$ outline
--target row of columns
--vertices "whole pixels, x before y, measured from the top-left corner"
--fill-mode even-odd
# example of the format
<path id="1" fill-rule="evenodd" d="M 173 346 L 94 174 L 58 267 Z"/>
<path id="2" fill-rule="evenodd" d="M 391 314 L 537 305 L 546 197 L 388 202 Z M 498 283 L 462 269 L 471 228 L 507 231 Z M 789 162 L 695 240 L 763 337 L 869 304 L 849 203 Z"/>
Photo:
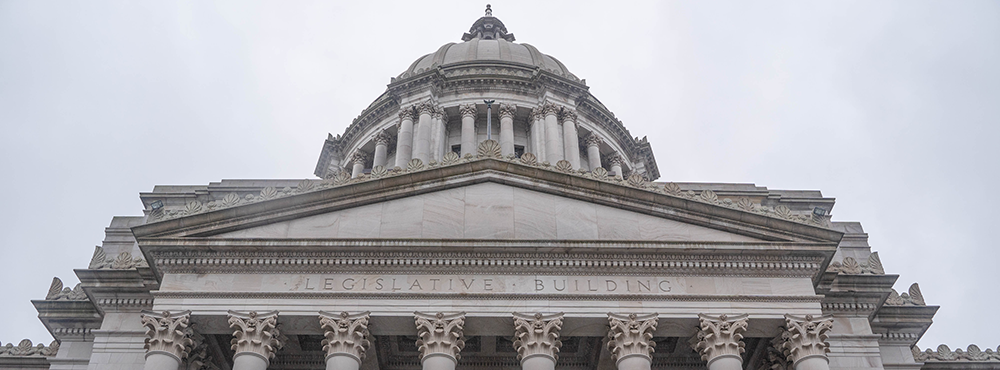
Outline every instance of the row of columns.
<path id="1" fill-rule="evenodd" d="M 782 355 L 772 360 L 777 367 L 798 370 L 829 370 L 827 335 L 834 323 L 831 316 L 818 317 L 785 315 L 785 326 L 781 334 L 772 341 L 773 349 Z M 270 361 L 287 340 L 281 335 L 277 326 L 278 311 L 263 313 L 229 311 L 229 324 L 233 331 L 233 370 L 266 370 Z M 193 331 L 190 326 L 190 310 L 176 314 L 144 311 L 142 321 L 147 330 L 145 370 L 178 370 L 195 344 Z M 415 312 L 414 317 L 418 338 L 417 342 L 423 370 L 455 370 L 464 346 L 465 313 L 429 313 Z M 358 370 L 370 346 L 369 312 L 335 314 L 319 311 L 319 324 L 324 333 L 323 347 L 327 370 Z M 742 370 L 743 336 L 749 321 L 749 315 L 715 316 L 700 314 L 698 331 L 690 341 L 692 349 L 699 353 L 710 370 Z M 624 314 L 608 313 L 607 345 L 618 370 L 650 370 L 655 344 L 652 339 L 658 323 L 658 314 Z M 560 337 L 564 314 L 531 314 L 513 313 L 514 343 L 523 370 L 554 370 L 561 344 Z"/>
<path id="2" fill-rule="evenodd" d="M 410 160 L 416 158 L 427 164 L 431 159 L 440 160 L 446 151 L 446 131 L 447 115 L 443 109 L 428 101 L 400 109 L 396 145 L 396 164 L 404 168 Z M 579 169 L 581 165 L 576 113 L 571 110 L 549 103 L 532 109 L 530 116 L 530 145 L 532 151 L 540 161 L 546 161 L 553 164 L 561 160 L 567 160 L 574 169 Z M 477 139 L 475 122 L 479 110 L 474 103 L 458 106 L 461 117 L 461 156 L 476 155 Z M 514 154 L 514 118 L 517 108 L 514 104 L 500 103 L 496 112 L 500 120 L 499 141 L 502 155 L 506 157 Z M 600 146 L 604 143 L 599 136 L 592 134 L 582 140 L 587 148 L 588 164 L 591 170 L 601 166 Z M 383 131 L 376 135 L 373 166 L 386 166 L 388 146 L 392 138 Z M 359 150 L 350 158 L 352 178 L 359 177 L 370 158 L 368 154 Z M 622 177 L 623 158 L 615 153 L 608 158 L 611 175 Z"/>

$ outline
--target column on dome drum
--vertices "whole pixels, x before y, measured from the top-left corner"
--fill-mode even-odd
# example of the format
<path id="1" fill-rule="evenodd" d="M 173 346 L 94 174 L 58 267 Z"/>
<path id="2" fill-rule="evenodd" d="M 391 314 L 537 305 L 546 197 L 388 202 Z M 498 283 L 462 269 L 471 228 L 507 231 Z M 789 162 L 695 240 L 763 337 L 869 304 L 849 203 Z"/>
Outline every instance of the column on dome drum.
<path id="1" fill-rule="evenodd" d="M 530 132 L 531 137 L 530 140 L 531 147 L 530 151 L 534 154 L 539 161 L 546 161 L 544 115 L 542 111 L 542 107 L 537 107 L 532 109 L 530 116 L 531 123 Z"/>
<path id="2" fill-rule="evenodd" d="M 658 323 L 658 314 L 638 314 L 634 313 L 626 314 L 608 313 L 609 322 L 608 347 L 618 370 L 651 370 L 652 354 L 655 344 L 652 340 L 653 335 Z"/>
<path id="3" fill-rule="evenodd" d="M 602 166 L 601 162 L 600 151 L 600 145 L 604 142 L 600 137 L 593 133 L 592 133 L 585 139 L 585 143 L 587 148 L 589 170 L 592 171 Z"/>
<path id="4" fill-rule="evenodd" d="M 475 155 L 477 150 L 475 125 L 475 121 L 477 114 L 477 109 L 475 103 L 471 103 L 460 106 L 460 111 L 462 123 L 461 130 L 461 147 L 460 154 L 463 158 L 467 155 Z"/>
<path id="5" fill-rule="evenodd" d="M 575 170 L 580 168 L 579 141 L 576 125 L 577 116 L 575 112 L 570 111 L 567 109 L 562 111 L 561 118 L 563 128 L 565 159 L 571 164 L 573 169 Z"/>
<path id="6" fill-rule="evenodd" d="M 385 167 L 387 163 L 387 151 L 388 145 L 391 140 L 390 136 L 384 131 L 380 131 L 376 136 L 374 140 L 375 142 L 375 147 L 373 163 L 373 168 L 376 166 L 381 166 Z"/>
<path id="7" fill-rule="evenodd" d="M 433 314 L 415 312 L 414 316 L 419 338 L 416 343 L 420 353 L 422 370 L 455 370 L 460 352 L 464 347 L 465 343 L 461 340 L 464 328 L 465 313 L 445 314 L 440 312 Z"/>
<path id="8" fill-rule="evenodd" d="M 500 119 L 500 139 L 501 155 L 507 157 L 514 154 L 514 138 L 513 119 L 516 112 L 516 105 L 501 103 L 498 112 Z"/>
<path id="9" fill-rule="evenodd" d="M 563 160 L 563 150 L 562 139 L 559 131 L 558 118 L 558 107 L 552 104 L 546 104 L 543 109 L 545 124 L 545 132 L 546 154 L 545 160 L 554 165 L 560 160 Z"/>
<path id="10" fill-rule="evenodd" d="M 193 347 L 193 331 L 190 327 L 190 311 L 173 314 L 169 312 L 156 312 L 143 310 L 141 316 L 141 321 L 146 330 L 146 350 L 144 370 L 178 370 L 184 359 Z"/>
<path id="11" fill-rule="evenodd" d="M 412 158 L 413 128 L 414 112 L 412 107 L 406 107 L 399 112 L 400 124 L 397 133 L 397 144 L 395 164 L 397 166 L 405 168 L 407 164 Z"/>
<path id="12" fill-rule="evenodd" d="M 431 123 L 435 108 L 430 102 L 426 102 L 419 105 L 418 109 L 419 113 L 419 117 L 416 136 L 414 143 L 413 157 L 421 160 L 425 165 L 429 163 L 430 155 L 430 146 L 432 126 Z"/>
<path id="13" fill-rule="evenodd" d="M 320 326 L 324 332 L 323 349 L 325 353 L 326 370 L 359 370 L 366 353 L 370 346 L 368 326 L 370 312 L 365 312 L 354 314 L 343 312 L 336 314 L 320 311 L 319 316 Z"/>

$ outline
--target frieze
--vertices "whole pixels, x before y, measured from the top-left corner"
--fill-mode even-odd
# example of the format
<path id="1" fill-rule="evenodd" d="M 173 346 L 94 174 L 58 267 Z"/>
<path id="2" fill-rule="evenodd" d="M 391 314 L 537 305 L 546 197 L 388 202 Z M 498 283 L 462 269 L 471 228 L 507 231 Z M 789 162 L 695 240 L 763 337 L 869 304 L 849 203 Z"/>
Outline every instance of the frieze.
<path id="1" fill-rule="evenodd" d="M 362 174 L 355 178 L 351 178 L 350 174 L 341 171 L 335 178 L 318 181 L 305 179 L 294 188 L 288 187 L 280 189 L 273 187 L 265 187 L 257 194 L 246 194 L 242 196 L 235 192 L 227 195 L 222 198 L 205 203 L 196 200 L 188 203 L 183 209 L 158 209 L 149 212 L 150 223 L 279 198 L 299 194 L 316 191 L 389 177 L 487 159 L 507 161 L 519 164 L 625 186 L 675 197 L 716 205 L 789 221 L 823 227 L 830 227 L 830 216 L 815 216 L 811 212 L 804 214 L 793 211 L 785 205 L 767 206 L 745 197 L 734 199 L 720 197 L 711 189 L 698 192 L 691 190 L 684 191 L 675 183 L 658 184 L 650 182 L 645 178 L 637 174 L 624 178 L 609 176 L 604 172 L 571 171 L 565 172 L 547 162 L 524 161 L 516 157 L 501 157 L 499 144 L 494 140 L 487 140 L 479 144 L 476 156 L 468 156 L 454 160 L 438 162 L 432 161 L 426 164 L 411 161 L 405 169 L 400 167 L 377 169 L 378 175 Z M 377 171 L 373 167 L 372 174 Z"/>

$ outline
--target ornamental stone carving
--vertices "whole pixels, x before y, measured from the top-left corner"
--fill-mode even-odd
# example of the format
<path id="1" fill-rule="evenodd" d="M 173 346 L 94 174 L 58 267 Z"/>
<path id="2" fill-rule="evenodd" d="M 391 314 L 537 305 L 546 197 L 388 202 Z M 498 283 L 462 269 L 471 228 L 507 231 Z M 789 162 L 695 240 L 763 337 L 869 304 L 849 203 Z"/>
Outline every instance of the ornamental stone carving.
<path id="1" fill-rule="evenodd" d="M 552 116 L 557 116 L 559 112 L 561 109 L 560 107 L 554 104 L 550 103 L 545 103 L 541 108 L 541 112 L 543 116 L 554 115 Z"/>
<path id="2" fill-rule="evenodd" d="M 476 118 L 477 114 L 477 108 L 475 104 L 472 103 L 468 104 L 460 105 L 459 110 L 460 114 L 463 118 L 468 117 Z"/>
<path id="3" fill-rule="evenodd" d="M 620 155 L 616 153 L 612 153 L 614 154 L 609 155 L 607 159 L 608 163 L 612 166 L 621 166 L 624 162 L 624 158 Z"/>
<path id="4" fill-rule="evenodd" d="M 381 130 L 375 137 L 374 140 L 377 146 L 378 145 L 387 145 L 391 142 L 392 138 L 385 130 Z"/>
<path id="5" fill-rule="evenodd" d="M 699 314 L 700 329 L 695 338 L 697 342 L 691 347 L 700 354 L 702 359 L 710 364 L 714 361 L 726 357 L 735 357 L 738 361 L 742 361 L 741 355 L 745 350 L 745 343 L 741 340 L 748 324 L 748 315 L 746 314 L 730 317 L 724 314 L 717 317 Z"/>
<path id="6" fill-rule="evenodd" d="M 324 331 L 323 348 L 327 358 L 336 355 L 347 355 L 352 357 L 360 363 L 364 358 L 370 345 L 368 325 L 370 312 L 365 312 L 354 314 L 343 312 L 336 314 L 320 311 L 319 318 L 321 327 Z"/>
<path id="7" fill-rule="evenodd" d="M 356 151 L 352 156 L 352 163 L 357 164 L 361 164 L 363 165 L 369 158 L 369 154 L 365 152 L 360 151 Z"/>
<path id="8" fill-rule="evenodd" d="M 233 311 L 228 311 L 230 327 L 235 330 L 231 342 L 231 347 L 236 356 L 243 354 L 252 354 L 262 358 L 268 362 L 275 356 L 275 352 L 283 347 L 284 342 L 277 327 L 277 310 L 258 314 L 255 310 L 246 314 Z"/>
<path id="9" fill-rule="evenodd" d="M 829 352 L 828 333 L 833 328 L 833 318 L 830 314 L 819 317 L 808 315 L 802 317 L 791 315 L 785 315 L 786 330 L 782 335 L 783 342 L 780 347 L 788 360 L 793 366 L 803 359 L 814 357 L 821 357 L 826 359 L 826 353 Z"/>
<path id="10" fill-rule="evenodd" d="M 513 118 L 516 112 L 517 106 L 512 104 L 500 103 L 498 111 L 498 115 L 502 120 L 504 117 Z"/>
<path id="11" fill-rule="evenodd" d="M 48 292 L 44 300 L 87 300 L 88 298 L 86 294 L 82 289 L 82 285 L 78 283 L 75 287 L 71 289 L 67 287 L 64 288 L 63 283 L 58 277 L 54 277 L 52 281 Z"/>
<path id="12" fill-rule="evenodd" d="M 435 105 L 428 101 L 418 104 L 416 108 L 420 115 L 426 114 L 429 115 L 433 115 L 437 110 Z"/>
<path id="13" fill-rule="evenodd" d="M 565 121 L 575 122 L 577 119 L 577 114 L 574 112 L 567 109 L 563 109 L 559 117 L 561 122 L 567 122 Z"/>
<path id="14" fill-rule="evenodd" d="M 599 136 L 592 133 L 587 136 L 584 140 L 585 145 L 589 147 L 592 146 L 598 146 L 598 147 L 604 143 L 602 138 Z"/>
<path id="15" fill-rule="evenodd" d="M 959 362 L 963 361 L 974 362 L 984 362 L 989 361 L 996 362 L 1000 362 L 1000 345 L 995 351 L 989 347 L 984 351 L 974 344 L 970 344 L 964 352 L 960 347 L 953 351 L 946 345 L 942 344 L 937 347 L 936 351 L 931 349 L 922 352 L 915 345 L 911 348 L 915 362 Z"/>
<path id="16" fill-rule="evenodd" d="M 544 315 L 540 313 L 529 315 L 514 313 L 513 317 L 515 329 L 515 340 L 513 344 L 518 353 L 519 358 L 523 361 L 530 357 L 537 356 L 544 356 L 556 360 L 562 343 L 559 339 L 564 313 L 549 315 Z"/>
<path id="17" fill-rule="evenodd" d="M 608 347 L 616 364 L 626 357 L 635 356 L 640 356 L 651 360 L 655 345 L 652 338 L 658 322 L 658 314 L 637 315 L 633 313 L 626 315 L 608 313 L 610 329 L 608 335 Z"/>
<path id="18" fill-rule="evenodd" d="M 463 337 L 465 313 L 447 314 L 441 313 L 431 314 L 414 312 L 415 322 L 419 338 L 416 342 L 422 359 L 432 355 L 441 355 L 449 357 L 456 361 L 460 358 L 460 351 L 464 348 L 465 344 Z"/>
<path id="19" fill-rule="evenodd" d="M 60 343 L 54 340 L 46 347 L 44 344 L 40 343 L 35 347 L 30 339 L 22 339 L 16 346 L 12 343 L 8 343 L 4 346 L 0 346 L 0 356 L 25 357 L 31 356 L 50 357 L 54 357 L 58 352 Z"/>
<path id="20" fill-rule="evenodd" d="M 408 106 L 403 108 L 399 111 L 398 116 L 400 120 L 408 120 L 413 121 L 416 117 L 416 112 L 414 106 Z"/>
<path id="21" fill-rule="evenodd" d="M 890 294 L 885 303 L 885 305 L 892 306 L 925 306 L 926 303 L 917 283 L 913 283 L 909 288 L 907 293 L 900 294 L 894 289 L 891 290 Z"/>
<path id="22" fill-rule="evenodd" d="M 153 354 L 165 354 L 174 358 L 179 362 L 186 358 L 193 347 L 193 331 L 190 325 L 190 318 L 191 310 L 173 314 L 168 311 L 160 313 L 143 310 L 141 316 L 142 325 L 146 328 L 144 344 L 147 358 Z"/>
<path id="23" fill-rule="evenodd" d="M 543 107 L 536 107 L 531 110 L 530 115 L 531 119 L 534 120 L 543 120 L 545 115 Z"/>

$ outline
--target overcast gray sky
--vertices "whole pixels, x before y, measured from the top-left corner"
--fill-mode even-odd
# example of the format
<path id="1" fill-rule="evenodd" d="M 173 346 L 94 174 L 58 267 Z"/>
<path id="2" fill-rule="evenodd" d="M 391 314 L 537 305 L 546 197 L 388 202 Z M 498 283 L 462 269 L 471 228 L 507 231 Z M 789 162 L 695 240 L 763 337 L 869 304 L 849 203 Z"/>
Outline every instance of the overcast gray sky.
<path id="1" fill-rule="evenodd" d="M 1000 223 L 1000 197 L 989 193 L 1000 177 L 997 143 L 1000 131 L 1000 1 L 716 2 L 492 1 L 494 12 L 518 38 L 563 61 L 623 121 L 634 136 L 649 136 L 664 181 L 751 182 L 774 189 L 819 189 L 838 200 L 834 220 L 861 220 L 888 272 L 900 275 L 897 291 L 919 281 L 928 303 L 942 306 L 920 346 L 977 344 L 994 349 L 1000 342 L 993 320 L 1000 303 L 1000 272 L 994 228 Z M 225 178 L 310 178 L 327 132 L 338 134 L 385 89 L 385 85 L 416 59 L 461 36 L 482 13 L 485 2 L 234 2 L 0 1 L 0 245 L 2 249 L 0 342 L 51 341 L 28 300 L 43 298 L 54 275 L 70 286 L 78 283 L 72 269 L 85 268 L 112 215 L 141 215 L 138 193 L 159 184 L 205 184 Z"/>

